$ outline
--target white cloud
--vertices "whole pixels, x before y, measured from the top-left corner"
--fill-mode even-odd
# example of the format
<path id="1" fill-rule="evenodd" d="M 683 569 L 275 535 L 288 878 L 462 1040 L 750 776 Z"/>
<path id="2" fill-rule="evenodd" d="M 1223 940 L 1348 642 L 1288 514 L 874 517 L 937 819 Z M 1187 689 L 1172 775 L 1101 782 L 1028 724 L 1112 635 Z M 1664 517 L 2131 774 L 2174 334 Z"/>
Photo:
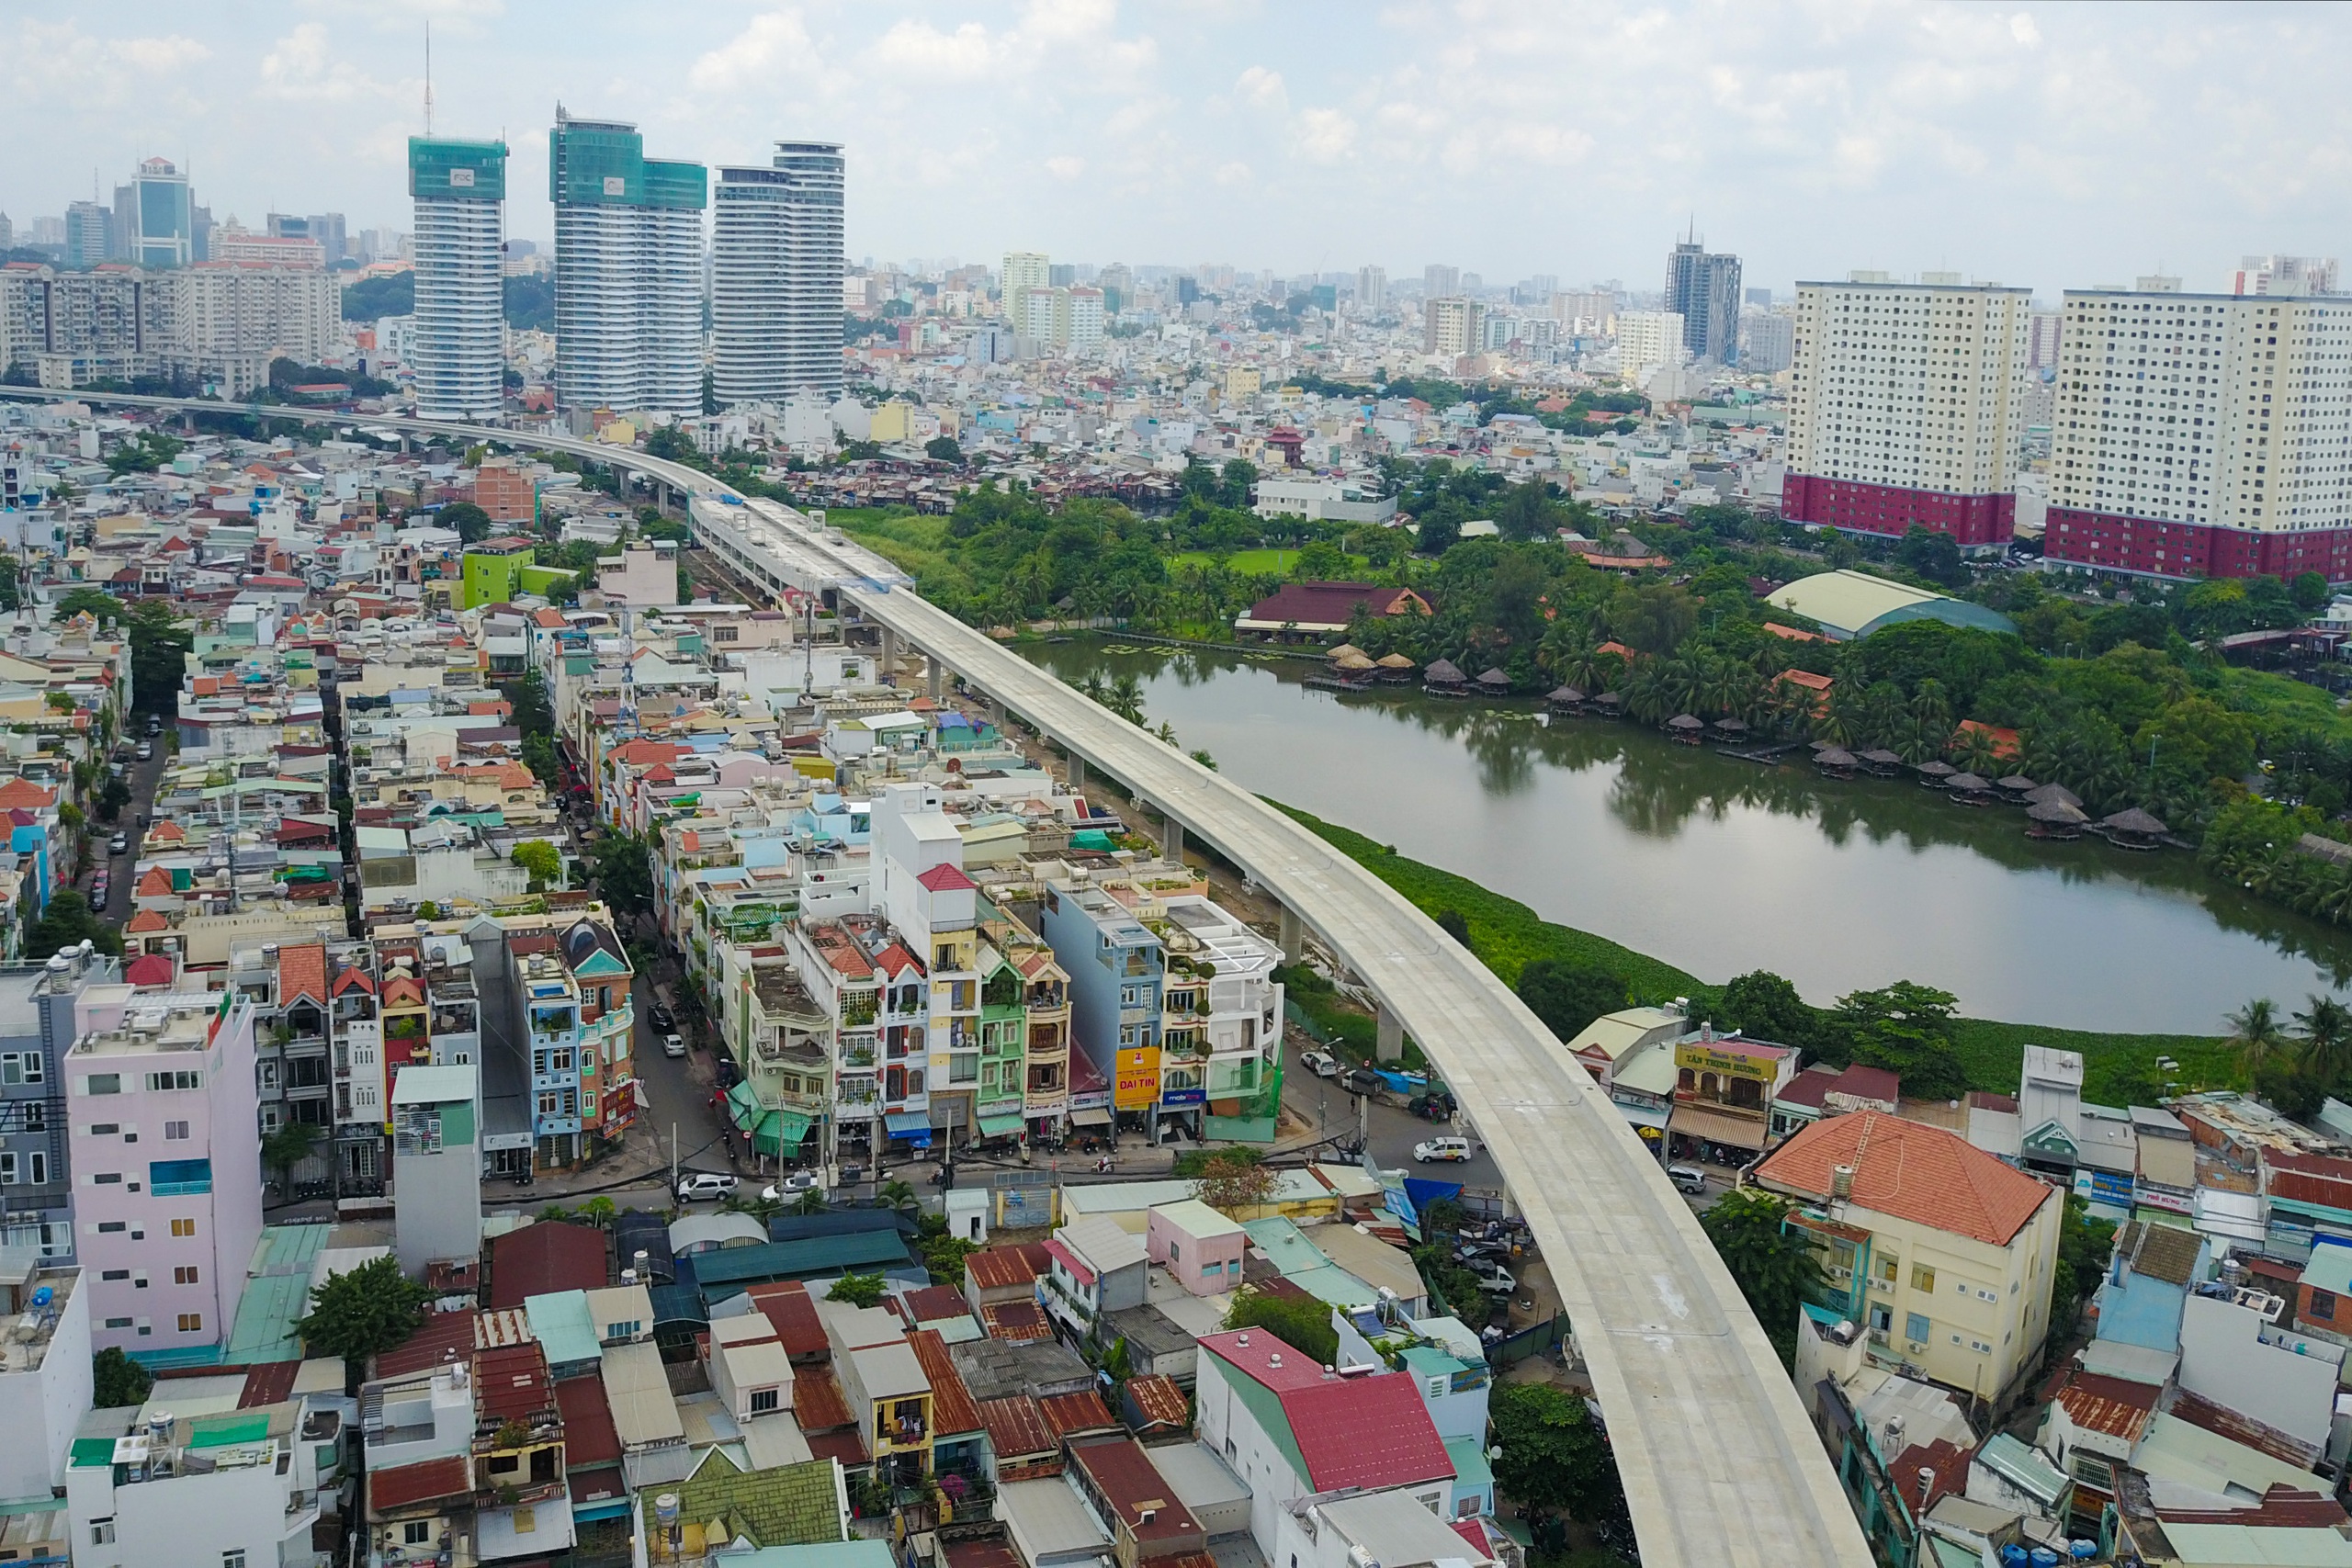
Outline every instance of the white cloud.
<path id="1" fill-rule="evenodd" d="M 1058 179 L 1065 181 L 1076 180 L 1086 171 L 1087 164 L 1083 158 L 1065 154 L 1053 156 L 1045 160 L 1044 166 Z"/>
<path id="2" fill-rule="evenodd" d="M 1287 107 L 1287 96 L 1281 73 L 1253 64 L 1243 72 L 1235 84 L 1235 89 L 1243 101 L 1262 108 L 1282 109 Z"/>
<path id="3" fill-rule="evenodd" d="M 2030 14 L 2020 12 L 2010 17 L 2008 31 L 2017 43 L 2030 48 L 2038 46 L 2041 40 L 2040 32 Z"/>
<path id="4" fill-rule="evenodd" d="M 335 102 L 385 96 L 393 89 L 371 77 L 350 62 L 334 57 L 325 24 L 307 21 L 278 40 L 261 60 L 259 69 L 264 95 L 288 100 Z"/>
<path id="5" fill-rule="evenodd" d="M 817 51 L 798 9 L 786 8 L 756 16 L 736 37 L 695 60 L 689 73 L 689 85 L 699 93 L 729 93 L 754 86 L 779 73 L 804 72 L 817 64 Z"/>
<path id="6" fill-rule="evenodd" d="M 1300 111 L 1294 121 L 1299 149 L 1311 162 L 1329 164 L 1346 158 L 1353 149 L 1357 134 L 1356 121 L 1337 109 L 1313 108 Z"/>
<path id="7" fill-rule="evenodd" d="M 888 30 L 873 48 L 873 60 L 882 69 L 919 79 L 936 81 L 975 80 L 988 73 L 998 56 L 998 50 L 981 23 L 967 22 L 946 34 L 924 21 L 902 20 Z"/>

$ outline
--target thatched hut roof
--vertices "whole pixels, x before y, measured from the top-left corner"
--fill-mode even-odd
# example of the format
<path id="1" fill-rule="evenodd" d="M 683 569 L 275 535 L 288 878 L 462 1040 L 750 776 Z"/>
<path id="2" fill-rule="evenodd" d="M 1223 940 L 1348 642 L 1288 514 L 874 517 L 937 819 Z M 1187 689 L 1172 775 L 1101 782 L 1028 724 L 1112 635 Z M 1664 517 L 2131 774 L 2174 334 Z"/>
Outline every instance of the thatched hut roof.
<path id="1" fill-rule="evenodd" d="M 1861 762 L 1878 766 L 1900 764 L 1901 759 L 1895 752 L 1883 749 L 1873 749 L 1859 753 Z"/>
<path id="2" fill-rule="evenodd" d="M 1972 773 L 1959 773 L 1948 779 L 1948 787 L 1956 792 L 1970 794 L 1985 792 L 1991 787 L 1986 780 Z"/>
<path id="3" fill-rule="evenodd" d="M 1814 759 L 1817 765 L 1831 768 L 1851 768 L 1857 765 L 1857 759 L 1851 752 L 1833 745 L 1828 745 L 1817 751 Z"/>
<path id="4" fill-rule="evenodd" d="M 1360 652 L 1336 658 L 1332 661 L 1336 669 L 1351 671 L 1368 671 L 1376 668 L 1374 660 Z"/>
<path id="5" fill-rule="evenodd" d="M 1598 694 L 1593 700 L 1598 704 L 1612 707 L 1618 707 L 1623 705 L 1624 698 L 1621 692 L 1608 691 Z"/>
<path id="6" fill-rule="evenodd" d="M 2025 797 L 2029 802 L 2037 804 L 2048 801 L 2060 801 L 2079 809 L 2083 804 L 2081 798 L 2060 784 L 2043 784 L 2029 793 Z"/>
<path id="7" fill-rule="evenodd" d="M 1511 678 L 1498 668 L 1490 668 L 1477 676 L 1477 683 L 1491 689 L 1508 689 L 1511 683 Z"/>
<path id="8" fill-rule="evenodd" d="M 1928 761 L 1918 765 L 1917 771 L 1925 776 L 1934 778 L 1951 778 L 1958 773 L 1958 770 L 1951 765 L 1938 759 L 1932 759 Z"/>
<path id="9" fill-rule="evenodd" d="M 2020 796 L 2027 796 L 2040 786 L 2029 777 L 2020 773 L 2013 773 L 1996 781 L 1998 788 Z"/>
<path id="10" fill-rule="evenodd" d="M 1440 658 L 1424 668 L 1423 674 L 1425 682 L 1434 684 L 1462 683 L 1465 678 L 1461 669 L 1447 659 Z"/>
<path id="11" fill-rule="evenodd" d="M 2027 814 L 2031 820 L 2052 825 L 2080 825 L 2087 821 L 2086 814 L 2078 807 L 2060 798 L 2054 797 L 2035 801 L 2029 807 Z"/>
<path id="12" fill-rule="evenodd" d="M 1748 728 L 1745 721 L 1734 716 L 1727 716 L 1715 721 L 1714 727 L 1718 731 L 1729 734 L 1745 733 Z"/>
<path id="13" fill-rule="evenodd" d="M 1667 721 L 1666 728 L 1679 731 L 1691 731 L 1704 728 L 1702 722 L 1693 716 L 1687 714 L 1679 714 Z"/>
<path id="14" fill-rule="evenodd" d="M 1547 694 L 1547 701 L 1557 705 L 1579 705 L 1585 701 L 1585 694 L 1579 690 L 1570 685 L 1563 685 Z"/>
<path id="15" fill-rule="evenodd" d="M 1335 662 L 1352 657 L 1357 658 L 1368 658 L 1364 650 L 1351 643 L 1343 643 L 1329 651 L 1327 658 Z"/>
<path id="16" fill-rule="evenodd" d="M 1408 657 L 1400 653 L 1392 652 L 1378 659 L 1375 662 L 1381 668 L 1391 670 L 1404 670 L 1408 671 L 1416 668 L 1413 660 Z"/>
<path id="17" fill-rule="evenodd" d="M 2154 837 L 2164 835 L 2168 829 L 2163 821 L 2142 808 L 2132 807 L 2113 814 L 2102 819 L 2098 825 L 2105 829 L 2138 836 Z"/>

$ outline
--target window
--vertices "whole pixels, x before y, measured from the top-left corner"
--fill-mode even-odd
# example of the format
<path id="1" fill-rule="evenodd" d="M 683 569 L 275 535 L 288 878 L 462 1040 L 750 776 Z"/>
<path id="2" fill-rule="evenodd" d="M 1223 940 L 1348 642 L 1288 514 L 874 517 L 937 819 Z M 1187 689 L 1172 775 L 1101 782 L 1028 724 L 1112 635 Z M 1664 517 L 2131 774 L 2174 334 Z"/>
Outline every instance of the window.
<path id="1" fill-rule="evenodd" d="M 1930 1321 L 1925 1314 L 1914 1313 L 1906 1315 L 1905 1336 L 1909 1340 L 1920 1343 L 1928 1342 L 1931 1337 L 1932 1331 Z"/>
<path id="2" fill-rule="evenodd" d="M 403 1523 L 403 1545 L 417 1546 L 427 1544 L 431 1538 L 431 1521 L 419 1520 Z"/>
<path id="3" fill-rule="evenodd" d="M 750 1410 L 754 1415 L 774 1412 L 779 1408 L 779 1391 L 774 1387 L 752 1390 L 750 1401 Z"/>
<path id="4" fill-rule="evenodd" d="M 201 1314 L 192 1313 L 184 1313 L 177 1315 L 177 1328 L 180 1333 L 200 1333 L 203 1328 L 203 1319 Z"/>
<path id="5" fill-rule="evenodd" d="M 44 1080 L 45 1068 L 43 1056 L 38 1052 L 0 1053 L 0 1085 L 39 1084 Z"/>
<path id="6" fill-rule="evenodd" d="M 2334 1292 L 2314 1289 L 2311 1292 L 2311 1303 L 2307 1315 L 2314 1319 L 2332 1322 L 2335 1317 L 2337 1298 Z"/>
<path id="7" fill-rule="evenodd" d="M 186 1121 L 167 1121 L 164 1124 L 164 1135 L 166 1141 L 184 1141 L 189 1137 L 189 1122 Z"/>
<path id="8" fill-rule="evenodd" d="M 146 1087 L 150 1092 L 158 1092 L 194 1090 L 199 1087 L 199 1074 L 192 1068 L 150 1073 L 146 1075 Z"/>
<path id="9" fill-rule="evenodd" d="M 91 1179 L 94 1185 L 119 1185 L 123 1179 L 121 1172 L 98 1172 L 92 1175 Z"/>
<path id="10" fill-rule="evenodd" d="M 196 1266 L 175 1266 L 174 1271 L 174 1284 L 178 1285 L 194 1285 L 199 1283 L 199 1269 Z"/>
<path id="11" fill-rule="evenodd" d="M 223 1550 L 221 1555 L 220 1568 L 247 1568 L 247 1554 L 243 1548 Z"/>
<path id="12" fill-rule="evenodd" d="M 1931 1292 L 1936 1289 L 1936 1276 L 1934 1268 L 1915 1263 L 1912 1269 L 1911 1283 L 1914 1290 Z"/>
<path id="13" fill-rule="evenodd" d="M 120 1092 L 120 1079 L 118 1074 L 91 1074 L 85 1079 L 85 1093 L 94 1096 L 117 1094 Z"/>
<path id="14" fill-rule="evenodd" d="M 109 1317 L 105 1320 L 104 1326 L 110 1330 L 130 1330 L 132 1326 L 132 1318 L 126 1316 L 121 1317 Z"/>
<path id="15" fill-rule="evenodd" d="M 175 1237 L 193 1237 L 196 1234 L 196 1221 L 192 1218 L 175 1218 L 170 1223 L 170 1235 Z"/>
<path id="16" fill-rule="evenodd" d="M 127 1227 L 125 1222 L 118 1221 L 99 1222 L 96 1227 L 97 1234 L 103 1235 L 122 1233 Z"/>
<path id="17" fill-rule="evenodd" d="M 29 1134 L 42 1133 L 46 1131 L 47 1102 L 40 1100 L 26 1100 L 21 1102 L 21 1119 L 19 1131 Z"/>
<path id="18" fill-rule="evenodd" d="M 100 1122 L 89 1124 L 88 1131 L 89 1136 L 113 1136 L 119 1133 L 119 1124 Z"/>
<path id="19" fill-rule="evenodd" d="M 121 1269 L 103 1270 L 100 1277 L 103 1281 L 111 1282 L 127 1281 L 130 1277 L 130 1270 Z"/>
<path id="20" fill-rule="evenodd" d="M 44 1151 L 28 1151 L 21 1155 L 13 1152 L 0 1153 L 0 1186 L 20 1182 L 35 1185 L 43 1184 L 49 1180 L 48 1154 Z"/>
<path id="21" fill-rule="evenodd" d="M 115 1520 L 111 1517 L 93 1519 L 90 1526 L 90 1540 L 92 1545 L 106 1545 L 115 1542 Z"/>

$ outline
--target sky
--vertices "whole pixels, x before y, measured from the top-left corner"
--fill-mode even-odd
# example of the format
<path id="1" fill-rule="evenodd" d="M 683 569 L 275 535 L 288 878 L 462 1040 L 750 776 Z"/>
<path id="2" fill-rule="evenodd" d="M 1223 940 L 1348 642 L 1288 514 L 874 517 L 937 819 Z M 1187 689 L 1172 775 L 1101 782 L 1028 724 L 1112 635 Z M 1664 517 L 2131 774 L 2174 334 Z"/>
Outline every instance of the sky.
<path id="1" fill-rule="evenodd" d="M 1082 263 L 1220 263 L 1287 276 L 1379 263 L 1396 279 L 1444 262 L 1501 285 L 1535 274 L 1657 289 L 1669 246 L 1690 224 L 1711 248 L 1739 253 L 1752 288 L 1874 267 L 1902 275 L 1934 268 L 2056 292 L 2162 271 L 2218 290 L 2245 254 L 2352 254 L 2352 94 L 2342 89 L 2352 8 L 2312 6 L 1957 5 L 1877 0 L 1394 4 L 940 0 L 937 4 L 465 0 L 133 0 L 72 7 L 0 0 L 0 206 L 19 226 L 127 178 L 139 157 L 161 153 L 192 169 L 198 200 L 257 228 L 271 209 L 406 229 L 404 139 L 423 129 L 427 23 L 436 130 L 508 139 L 511 236 L 548 239 L 545 148 L 554 109 L 639 122 L 651 156 L 757 164 L 775 138 L 831 138 L 846 144 L 852 260 L 955 257 L 993 265 L 1012 247 Z"/>

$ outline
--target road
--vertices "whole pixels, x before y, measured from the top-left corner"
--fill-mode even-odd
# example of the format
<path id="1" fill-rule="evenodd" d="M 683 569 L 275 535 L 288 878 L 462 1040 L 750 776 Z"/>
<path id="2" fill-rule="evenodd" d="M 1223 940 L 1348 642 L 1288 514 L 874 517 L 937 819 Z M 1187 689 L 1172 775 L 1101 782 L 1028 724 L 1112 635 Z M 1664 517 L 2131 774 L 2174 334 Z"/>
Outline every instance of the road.
<path id="1" fill-rule="evenodd" d="M 1777 1356 L 1691 1212 L 1618 1111 L 1534 1015 L 1482 963 L 1369 871 L 1229 780 L 1193 761 L 911 592 L 886 586 L 903 574 L 858 547 L 831 544 L 803 521 L 763 546 L 801 585 L 837 590 L 842 605 L 937 661 L 1166 815 L 1168 823 L 1218 852 L 1300 918 L 1364 983 L 1385 1014 L 1419 1043 L 1488 1144 L 1502 1179 L 1522 1206 L 1586 1356 L 1644 1557 L 1652 1562 L 1754 1568 L 1791 1562 L 1863 1568 L 1872 1561 L 1852 1510 Z M 553 435 L 524 435 L 450 422 L 362 418 L 356 424 L 565 450 L 633 469 L 685 494 L 732 495 L 709 476 L 644 454 Z M 220 412 L 222 404 L 74 392 L 89 400 Z"/>
<path id="2" fill-rule="evenodd" d="M 160 737 L 148 761 L 126 761 L 127 776 L 133 796 L 114 824 L 93 823 L 90 862 L 76 881 L 86 894 L 98 867 L 109 867 L 109 893 L 100 918 L 119 928 L 130 916 L 135 870 L 141 834 L 140 821 L 150 813 L 160 775 L 170 760 Z M 126 722 L 126 738 L 118 748 L 127 751 L 144 737 L 144 716 L 134 713 Z M 128 852 L 118 857 L 107 854 L 107 842 L 116 830 L 123 831 L 130 840 Z"/>

